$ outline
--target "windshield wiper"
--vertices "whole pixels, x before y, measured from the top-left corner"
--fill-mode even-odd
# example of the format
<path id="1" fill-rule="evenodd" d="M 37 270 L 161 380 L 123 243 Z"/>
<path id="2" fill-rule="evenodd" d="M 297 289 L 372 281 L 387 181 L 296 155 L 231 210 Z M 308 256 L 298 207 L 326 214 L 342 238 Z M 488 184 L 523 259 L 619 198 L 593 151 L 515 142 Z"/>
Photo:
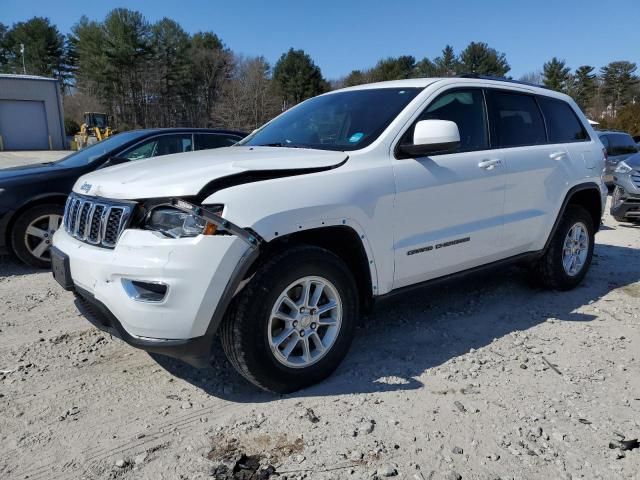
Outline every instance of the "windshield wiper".
<path id="1" fill-rule="evenodd" d="M 303 148 L 298 145 L 291 143 L 273 142 L 275 143 L 260 144 L 255 146 L 270 147 L 274 147 L 293 148 Z"/>

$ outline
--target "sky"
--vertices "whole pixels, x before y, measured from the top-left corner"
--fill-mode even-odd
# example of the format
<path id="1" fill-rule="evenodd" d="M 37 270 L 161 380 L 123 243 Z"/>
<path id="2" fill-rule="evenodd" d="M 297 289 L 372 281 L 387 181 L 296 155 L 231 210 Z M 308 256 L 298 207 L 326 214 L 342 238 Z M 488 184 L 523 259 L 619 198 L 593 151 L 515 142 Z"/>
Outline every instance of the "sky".
<path id="1" fill-rule="evenodd" d="M 152 23 L 166 16 L 176 21 L 188 32 L 214 31 L 233 52 L 249 56 L 263 55 L 272 65 L 290 47 L 306 50 L 328 79 L 338 79 L 353 70 L 371 67 L 380 59 L 391 56 L 412 55 L 419 59 L 437 56 L 446 44 L 451 44 L 457 53 L 472 41 L 482 41 L 506 55 L 511 67 L 510 75 L 515 78 L 530 72 L 541 70 L 543 63 L 555 56 L 565 60 L 572 69 L 585 64 L 600 67 L 614 60 L 628 60 L 640 64 L 640 0 L 611 0 L 607 2 L 588 0 L 538 0 L 526 2 L 519 0 L 450 1 L 386 0 L 351 1 L 347 0 L 239 0 L 235 1 L 197 0 L 129 0 L 92 2 L 84 0 L 0 0 L 0 22 L 8 25 L 36 16 L 46 16 L 66 34 L 82 14 L 100 21 L 112 8 L 123 7 L 140 11 Z"/>

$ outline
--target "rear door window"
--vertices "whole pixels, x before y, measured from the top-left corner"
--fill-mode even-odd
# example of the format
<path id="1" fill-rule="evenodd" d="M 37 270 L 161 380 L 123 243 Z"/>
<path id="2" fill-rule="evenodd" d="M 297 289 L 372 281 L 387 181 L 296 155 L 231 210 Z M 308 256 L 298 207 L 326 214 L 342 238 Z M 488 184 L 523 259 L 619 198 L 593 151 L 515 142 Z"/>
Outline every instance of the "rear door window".
<path id="1" fill-rule="evenodd" d="M 192 151 L 192 134 L 168 134 L 152 138 L 136 146 L 124 153 L 119 155 L 130 160 L 137 160 L 170 154 L 187 152 Z"/>
<path id="2" fill-rule="evenodd" d="M 537 145 L 546 143 L 546 133 L 543 118 L 539 108 L 533 96 L 525 94 L 492 90 L 488 90 L 490 116 L 492 125 L 492 146 L 498 148 L 504 148 L 531 145 Z"/>
<path id="3" fill-rule="evenodd" d="M 567 143 L 584 141 L 589 139 L 587 132 L 571 107 L 564 101 L 541 96 L 537 98 L 546 122 L 548 138 L 549 143 Z"/>
<path id="4" fill-rule="evenodd" d="M 195 134 L 195 150 L 204 150 L 225 147 L 233 145 L 241 139 L 232 136 L 220 134 Z"/>

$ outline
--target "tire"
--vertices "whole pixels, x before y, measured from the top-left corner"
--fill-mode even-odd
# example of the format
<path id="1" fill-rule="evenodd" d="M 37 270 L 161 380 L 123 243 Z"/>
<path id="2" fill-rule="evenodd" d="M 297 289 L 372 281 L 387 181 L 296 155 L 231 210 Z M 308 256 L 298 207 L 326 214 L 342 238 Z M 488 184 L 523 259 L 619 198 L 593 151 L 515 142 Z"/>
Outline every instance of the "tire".
<path id="1" fill-rule="evenodd" d="M 50 249 L 53 233 L 61 223 L 64 207 L 58 204 L 45 204 L 32 207 L 22 213 L 16 220 L 10 232 L 10 239 L 12 250 L 18 259 L 28 265 L 39 268 L 50 268 Z M 53 229 L 53 223 L 49 222 L 50 217 L 56 220 L 57 225 Z M 38 232 L 37 237 L 29 232 Z"/>
<path id="2" fill-rule="evenodd" d="M 547 288 L 562 290 L 571 290 L 581 283 L 589 268 L 593 254 L 595 235 L 592 217 L 583 207 L 576 205 L 568 205 L 553 237 L 544 255 L 534 264 L 532 269 L 533 279 L 540 285 Z M 576 225 L 585 230 L 585 236 L 588 243 L 586 247 L 586 255 L 576 272 L 568 272 L 563 263 L 563 250 L 569 233 Z"/>
<path id="3" fill-rule="evenodd" d="M 338 366 L 346 355 L 351 344 L 358 315 L 358 296 L 356 284 L 350 271 L 341 259 L 328 250 L 310 246 L 296 246 L 282 253 L 260 266 L 253 277 L 232 304 L 220 328 L 220 336 L 224 352 L 231 363 L 238 372 L 253 384 L 265 390 L 276 393 L 289 393 L 317 383 L 329 376 Z M 321 290 L 321 298 L 316 304 L 318 309 L 328 308 L 331 301 L 340 306 L 318 315 L 301 317 L 301 312 L 291 309 L 285 316 L 298 318 L 296 329 L 293 322 L 286 323 L 272 314 L 278 306 L 289 305 L 282 297 L 292 298 L 303 288 L 295 282 L 312 277 L 309 293 L 317 291 L 323 281 L 328 282 Z M 316 359 L 307 365 L 292 366 L 283 362 L 294 362 L 297 352 L 301 353 L 299 361 L 304 363 L 304 354 L 315 348 Z M 279 338 L 285 338 L 283 351 L 287 349 L 290 342 L 297 343 L 288 360 L 279 348 L 271 345 Z M 306 340 L 310 346 L 307 350 L 303 350 L 305 340 L 297 333 L 305 328 L 307 332 Z M 320 342 L 332 343 L 322 352 L 316 342 L 316 335 Z M 282 323 L 282 330 L 278 331 L 278 322 Z M 309 304 L 313 305 L 313 293 L 311 295 Z M 290 330 L 294 331 L 289 337 L 285 334 Z M 315 318 L 319 320 L 317 324 L 311 321 Z M 336 322 L 327 326 L 322 323 Z M 331 317 L 341 318 L 340 322 Z"/>

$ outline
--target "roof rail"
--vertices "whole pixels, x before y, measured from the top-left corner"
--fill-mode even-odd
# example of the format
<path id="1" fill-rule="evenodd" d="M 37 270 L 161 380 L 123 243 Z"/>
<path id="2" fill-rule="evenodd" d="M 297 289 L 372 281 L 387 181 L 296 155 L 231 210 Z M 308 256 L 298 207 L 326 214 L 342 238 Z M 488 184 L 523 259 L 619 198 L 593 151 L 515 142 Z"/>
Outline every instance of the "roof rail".
<path id="1" fill-rule="evenodd" d="M 529 82 L 515 80 L 504 77 L 491 76 L 487 75 L 482 75 L 474 73 L 463 73 L 455 76 L 458 78 L 468 78 L 477 79 L 498 81 L 518 84 L 540 88 L 549 89 L 546 86 Z"/>

